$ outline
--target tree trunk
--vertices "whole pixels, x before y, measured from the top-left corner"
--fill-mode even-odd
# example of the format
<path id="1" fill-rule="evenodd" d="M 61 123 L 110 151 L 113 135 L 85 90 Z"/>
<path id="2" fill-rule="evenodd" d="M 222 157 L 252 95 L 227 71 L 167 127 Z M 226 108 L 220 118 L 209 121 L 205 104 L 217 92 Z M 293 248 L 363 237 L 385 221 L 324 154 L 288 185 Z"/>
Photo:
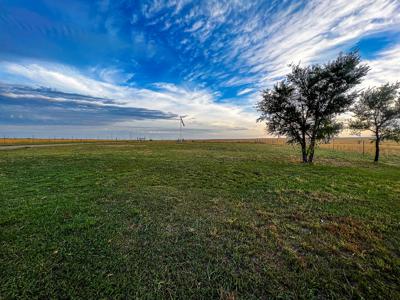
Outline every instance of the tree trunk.
<path id="1" fill-rule="evenodd" d="M 302 161 L 303 163 L 307 163 L 308 162 L 307 155 L 306 145 L 305 144 L 301 144 L 302 154 Z"/>
<path id="2" fill-rule="evenodd" d="M 315 139 L 312 139 L 310 143 L 309 149 L 308 162 L 308 163 L 312 163 L 313 162 L 315 146 Z"/>
<path id="3" fill-rule="evenodd" d="M 375 155 L 374 162 L 378 162 L 379 161 L 380 149 L 380 138 L 378 137 L 376 137 L 375 144 Z"/>

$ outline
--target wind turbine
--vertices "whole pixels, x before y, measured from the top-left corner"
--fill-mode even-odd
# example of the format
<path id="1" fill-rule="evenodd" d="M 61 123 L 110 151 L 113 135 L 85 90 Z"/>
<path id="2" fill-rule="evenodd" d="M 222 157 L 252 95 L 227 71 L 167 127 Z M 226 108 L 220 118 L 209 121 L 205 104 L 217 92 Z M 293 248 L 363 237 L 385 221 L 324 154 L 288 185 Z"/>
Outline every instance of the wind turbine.
<path id="1" fill-rule="evenodd" d="M 181 142 L 183 141 L 182 136 L 182 127 L 185 127 L 185 122 L 184 124 L 183 118 L 186 116 L 179 116 L 180 131 L 179 136 L 179 141 Z"/>

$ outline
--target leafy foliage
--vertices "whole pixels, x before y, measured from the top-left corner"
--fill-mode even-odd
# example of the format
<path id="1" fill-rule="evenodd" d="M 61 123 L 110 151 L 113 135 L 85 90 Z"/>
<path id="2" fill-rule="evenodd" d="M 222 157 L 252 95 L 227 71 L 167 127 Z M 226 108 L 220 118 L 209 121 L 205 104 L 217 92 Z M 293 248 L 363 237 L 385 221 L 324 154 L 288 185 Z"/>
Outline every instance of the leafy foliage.
<path id="1" fill-rule="evenodd" d="M 259 121 L 266 121 L 268 131 L 273 134 L 284 135 L 288 138 L 289 143 L 301 144 L 303 158 L 303 162 L 313 162 L 315 143 L 321 140 L 328 140 L 339 133 L 342 128 L 342 124 L 336 121 L 335 117 L 349 109 L 357 97 L 357 92 L 350 92 L 354 86 L 360 83 L 361 79 L 367 74 L 369 67 L 360 63 L 360 56 L 356 51 L 345 55 L 341 55 L 336 59 L 324 65 L 314 65 L 303 67 L 293 64 L 291 73 L 287 75 L 285 79 L 278 83 L 271 89 L 264 90 L 262 94 L 263 99 L 258 103 L 257 107 L 261 114 Z"/>
<path id="2" fill-rule="evenodd" d="M 369 130 L 373 132 L 376 145 L 376 150 L 375 161 L 379 161 L 379 145 L 382 140 L 391 140 L 400 141 L 400 98 L 398 94 L 400 83 L 395 83 L 393 84 L 387 83 L 377 88 L 369 88 L 361 94 L 360 101 L 353 107 L 354 118 L 350 123 L 350 128 L 358 133 L 363 130 Z"/>

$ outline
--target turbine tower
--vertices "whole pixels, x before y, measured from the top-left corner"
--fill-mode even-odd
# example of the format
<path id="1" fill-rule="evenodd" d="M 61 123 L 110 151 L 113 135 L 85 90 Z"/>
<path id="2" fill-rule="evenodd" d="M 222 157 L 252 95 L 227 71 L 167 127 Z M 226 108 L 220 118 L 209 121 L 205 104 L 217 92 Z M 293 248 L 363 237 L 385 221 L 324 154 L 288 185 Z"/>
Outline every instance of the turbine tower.
<path id="1" fill-rule="evenodd" d="M 185 127 L 185 122 L 184 124 L 183 118 L 186 116 L 179 116 L 179 122 L 180 128 L 179 137 L 179 141 L 181 142 L 183 141 L 182 136 L 182 127 Z"/>

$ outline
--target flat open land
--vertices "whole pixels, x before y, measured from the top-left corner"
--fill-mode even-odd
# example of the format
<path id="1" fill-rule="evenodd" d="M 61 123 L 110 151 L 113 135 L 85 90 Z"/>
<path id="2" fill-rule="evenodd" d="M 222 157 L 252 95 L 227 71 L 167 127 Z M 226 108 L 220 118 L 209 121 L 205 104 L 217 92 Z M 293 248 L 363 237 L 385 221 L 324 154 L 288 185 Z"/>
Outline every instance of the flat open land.
<path id="1" fill-rule="evenodd" d="M 371 163 L 371 155 L 318 149 L 315 165 L 300 165 L 298 151 L 292 147 L 266 144 L 192 142 L 182 143 L 143 142 L 145 143 L 81 144 L 0 151 L 0 299 L 19 298 L 84 298 L 196 299 L 345 298 L 400 299 L 400 156 L 384 157 L 379 165 Z"/>

